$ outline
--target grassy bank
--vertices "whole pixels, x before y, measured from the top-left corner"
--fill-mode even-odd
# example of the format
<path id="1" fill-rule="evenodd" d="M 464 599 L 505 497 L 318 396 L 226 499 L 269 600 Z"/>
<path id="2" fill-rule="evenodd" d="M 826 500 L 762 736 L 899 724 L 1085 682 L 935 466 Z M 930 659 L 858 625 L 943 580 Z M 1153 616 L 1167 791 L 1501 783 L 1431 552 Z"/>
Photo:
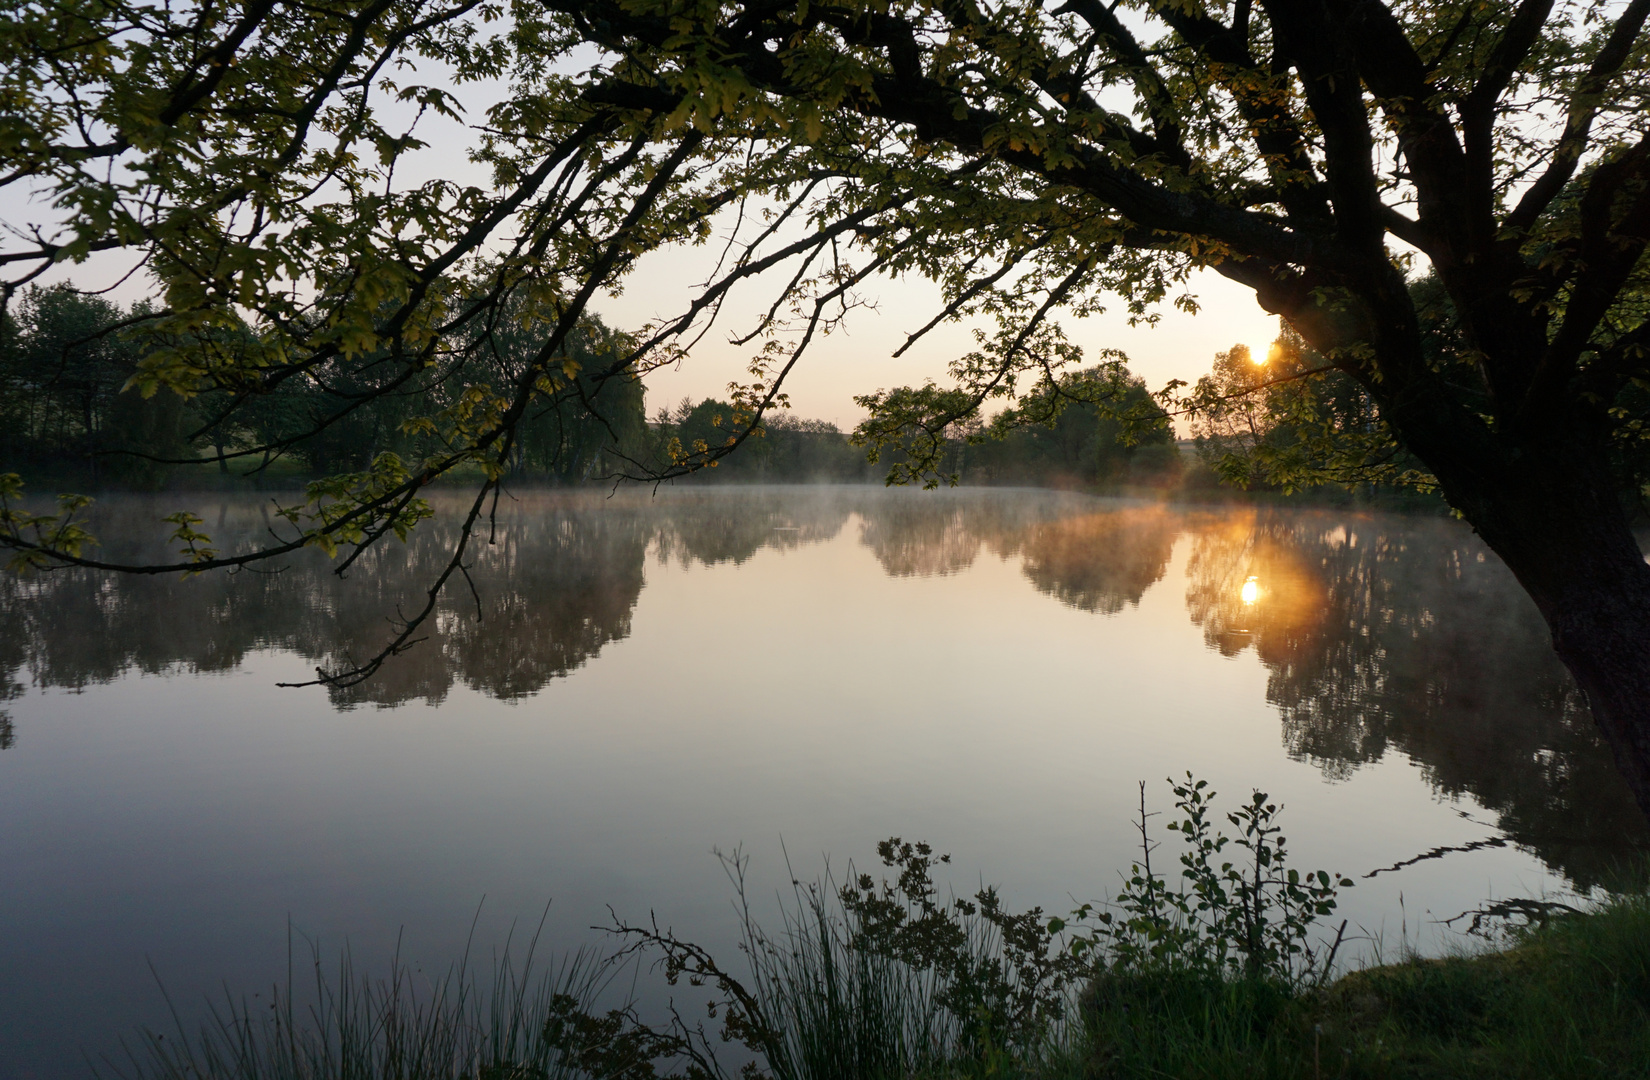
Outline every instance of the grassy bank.
<path id="1" fill-rule="evenodd" d="M 1234 811 L 1216 815 L 1208 786 L 1189 777 L 1174 786 L 1179 853 L 1172 879 L 1155 868 L 1144 786 L 1138 822 L 1142 855 L 1115 896 L 1062 917 L 1007 910 L 991 887 L 964 898 L 940 895 L 933 876 L 947 857 L 895 838 L 878 845 L 883 871 L 798 884 L 766 926 L 752 912 L 739 855 L 725 859 L 742 919 L 741 953 L 733 966 L 654 924 L 614 925 L 615 952 L 548 966 L 500 961 L 488 982 L 461 966 L 432 984 L 397 963 L 386 980 L 358 977 L 346 956 L 325 975 L 317 954 L 312 984 L 288 986 L 263 1008 L 228 999 L 201 1029 L 144 1034 L 127 1058 L 100 1071 L 134 1080 L 613 1080 L 770 1078 L 780 1080 L 1042 1080 L 1285 1078 L 1650 1078 L 1650 893 L 1626 890 L 1583 911 L 1534 905 L 1537 922 L 1506 924 L 1445 959 L 1411 957 L 1342 974 L 1336 963 L 1346 924 L 1333 919 L 1342 876 L 1290 869 L 1277 806 L 1259 791 Z M 683 1011 L 648 1017 L 607 992 L 649 972 L 664 976 Z"/>
<path id="2" fill-rule="evenodd" d="M 1087 1012 L 1090 1077 L 1301 1078 L 1391 1078 L 1397 1080 L 1548 1078 L 1637 1078 L 1650 1076 L 1650 900 L 1638 895 L 1618 898 L 1593 911 L 1554 919 L 1542 927 L 1514 931 L 1497 949 L 1440 959 L 1415 958 L 1351 972 L 1323 988 L 1297 994 L 1278 984 L 1204 980 L 1166 973 L 1099 978 Z"/>

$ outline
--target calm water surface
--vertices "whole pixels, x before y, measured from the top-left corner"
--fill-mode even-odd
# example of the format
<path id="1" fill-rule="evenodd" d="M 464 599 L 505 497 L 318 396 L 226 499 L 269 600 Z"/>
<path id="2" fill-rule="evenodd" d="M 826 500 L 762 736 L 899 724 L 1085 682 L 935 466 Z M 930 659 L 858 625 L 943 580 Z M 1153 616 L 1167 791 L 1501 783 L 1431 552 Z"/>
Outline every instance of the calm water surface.
<path id="1" fill-rule="evenodd" d="M 527 495 L 501 508 L 498 535 L 474 560 L 484 619 L 467 592 L 446 595 L 430 638 L 367 684 L 344 692 L 274 686 L 372 652 L 397 604 L 416 603 L 454 526 L 443 519 L 370 555 L 343 581 L 317 555 L 276 574 L 140 580 L 68 573 L 0 583 L 0 914 L 0 1077 L 77 1076 L 139 1024 L 166 1021 L 152 966 L 186 1016 L 224 983 L 249 995 L 285 973 L 288 926 L 372 964 L 392 951 L 437 970 L 459 955 L 479 904 L 482 952 L 552 901 L 546 936 L 561 945 L 596 942 L 609 914 L 659 920 L 732 957 L 729 888 L 713 851 L 743 845 L 759 892 L 823 868 L 873 860 L 878 838 L 924 838 L 954 855 L 958 888 L 1001 882 L 1011 904 L 1059 910 L 1107 894 L 1132 855 L 1129 821 L 1143 779 L 1155 809 L 1169 808 L 1165 777 L 1192 770 L 1234 800 L 1256 785 L 1282 800 L 1296 864 L 1359 876 L 1342 909 L 1357 929 L 1439 948 L 1441 920 L 1492 897 L 1586 888 L 1647 837 L 1529 603 L 1466 528 L 1450 520 L 1246 508 L 1178 509 L 1035 492 L 903 492 L 834 488 Z M 145 554 L 120 542 L 192 497 L 108 502 L 99 531 L 116 558 Z M 214 536 L 247 542 L 267 526 L 258 500 L 193 497 Z M 1363 877 L 1443 845 L 1474 849 Z"/>

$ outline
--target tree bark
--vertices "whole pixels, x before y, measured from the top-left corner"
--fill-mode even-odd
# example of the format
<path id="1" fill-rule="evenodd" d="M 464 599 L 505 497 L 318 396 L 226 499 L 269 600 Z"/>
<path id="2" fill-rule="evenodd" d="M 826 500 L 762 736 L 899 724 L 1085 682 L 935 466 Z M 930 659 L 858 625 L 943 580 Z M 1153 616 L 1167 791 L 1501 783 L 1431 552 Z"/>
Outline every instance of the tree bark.
<path id="1" fill-rule="evenodd" d="M 1630 563 L 1596 567 L 1601 571 L 1538 600 L 1552 632 L 1555 651 L 1570 670 L 1586 696 L 1595 719 L 1641 809 L 1650 818 L 1650 570 L 1636 551 Z"/>
<path id="2" fill-rule="evenodd" d="M 1601 453 L 1547 445 L 1541 455 L 1518 454 L 1523 461 L 1537 460 L 1499 483 L 1466 492 L 1460 479 L 1444 485 L 1451 500 L 1514 574 L 1535 603 L 1552 633 L 1553 647 L 1585 695 L 1597 725 L 1642 811 L 1650 818 L 1650 572 Z"/>

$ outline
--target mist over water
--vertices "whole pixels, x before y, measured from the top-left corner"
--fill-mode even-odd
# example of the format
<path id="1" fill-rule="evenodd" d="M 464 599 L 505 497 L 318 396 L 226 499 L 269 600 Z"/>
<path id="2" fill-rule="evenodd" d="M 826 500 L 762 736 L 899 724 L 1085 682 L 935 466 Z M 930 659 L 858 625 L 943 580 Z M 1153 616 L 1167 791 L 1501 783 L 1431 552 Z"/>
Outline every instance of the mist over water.
<path id="1" fill-rule="evenodd" d="M 249 996 L 285 973 L 288 923 L 371 966 L 395 947 L 434 971 L 458 957 L 484 895 L 476 939 L 483 954 L 553 898 L 544 939 L 555 947 L 598 942 L 609 904 L 624 918 L 658 917 L 734 961 L 727 883 L 712 850 L 744 845 L 759 891 L 872 857 L 875 841 L 896 834 L 952 852 L 959 890 L 998 881 L 1010 904 L 1059 911 L 1108 893 L 1134 853 L 1129 820 L 1143 779 L 1155 810 L 1170 805 L 1163 778 L 1193 770 L 1234 802 L 1257 785 L 1282 801 L 1295 864 L 1359 876 L 1341 912 L 1368 931 L 1442 941 L 1434 921 L 1497 897 L 1588 887 L 1650 840 L 1530 602 L 1466 527 L 1450 520 L 1244 507 L 1185 509 L 1041 492 L 703 487 L 650 494 L 539 493 L 501 502 L 496 529 L 471 560 L 475 589 L 448 587 L 426 639 L 357 688 L 280 690 L 275 685 L 370 656 L 391 632 L 385 618 L 419 605 L 456 530 L 454 502 L 410 541 L 369 551 L 343 579 L 315 552 L 274 573 L 131 579 L 71 571 L 0 580 L 0 742 L 0 1000 L 0 1075 L 61 1076 L 138 1024 L 166 1021 L 149 961 L 186 1014 L 223 981 Z M 112 558 L 154 557 L 138 540 L 191 497 L 102 503 L 96 530 Z M 197 496 L 193 508 L 222 547 L 255 542 L 271 524 L 266 501 Z M 1435 847 L 1494 844 L 1362 878 Z"/>

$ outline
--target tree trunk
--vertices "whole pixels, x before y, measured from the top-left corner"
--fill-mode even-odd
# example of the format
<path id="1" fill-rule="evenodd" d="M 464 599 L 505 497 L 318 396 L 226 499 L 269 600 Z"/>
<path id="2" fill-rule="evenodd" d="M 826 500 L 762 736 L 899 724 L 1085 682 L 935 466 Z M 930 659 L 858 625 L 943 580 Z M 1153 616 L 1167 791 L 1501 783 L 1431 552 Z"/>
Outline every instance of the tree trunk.
<path id="1" fill-rule="evenodd" d="M 1535 602 L 1551 631 L 1554 649 L 1584 693 L 1597 724 L 1642 811 L 1650 818 L 1650 569 L 1631 530 L 1615 487 L 1599 455 L 1549 447 L 1542 464 L 1521 469 L 1496 491 L 1481 491 L 1476 498 L 1450 490 L 1451 500 L 1511 570 Z"/>
<path id="2" fill-rule="evenodd" d="M 1650 570 L 1634 543 L 1631 553 L 1620 552 L 1618 538 L 1595 534 L 1589 550 L 1578 544 L 1572 555 L 1573 565 L 1566 573 L 1548 576 L 1564 579 L 1531 593 L 1552 631 L 1554 648 L 1585 694 L 1594 717 L 1642 811 L 1650 818 Z"/>

